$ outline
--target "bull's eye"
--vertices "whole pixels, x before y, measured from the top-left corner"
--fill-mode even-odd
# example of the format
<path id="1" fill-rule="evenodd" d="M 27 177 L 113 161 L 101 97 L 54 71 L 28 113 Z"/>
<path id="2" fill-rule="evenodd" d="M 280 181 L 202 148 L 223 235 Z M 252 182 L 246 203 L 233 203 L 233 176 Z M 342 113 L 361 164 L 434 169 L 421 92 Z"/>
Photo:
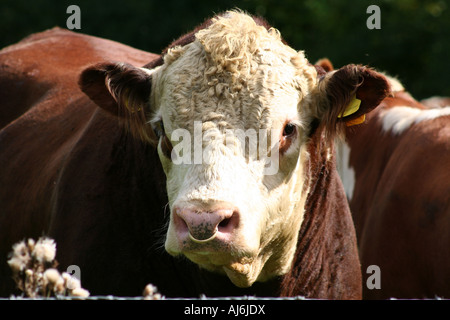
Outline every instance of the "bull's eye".
<path id="1" fill-rule="evenodd" d="M 294 135 L 296 131 L 296 127 L 295 125 L 291 123 L 287 123 L 284 127 L 283 132 L 283 136 L 286 137 Z"/>
<path id="2" fill-rule="evenodd" d="M 282 136 L 280 140 L 279 149 L 281 154 L 283 154 L 288 150 L 291 145 L 293 140 L 295 140 L 297 129 L 296 125 L 292 123 L 288 122 L 287 122 L 284 127 L 283 129 Z"/>

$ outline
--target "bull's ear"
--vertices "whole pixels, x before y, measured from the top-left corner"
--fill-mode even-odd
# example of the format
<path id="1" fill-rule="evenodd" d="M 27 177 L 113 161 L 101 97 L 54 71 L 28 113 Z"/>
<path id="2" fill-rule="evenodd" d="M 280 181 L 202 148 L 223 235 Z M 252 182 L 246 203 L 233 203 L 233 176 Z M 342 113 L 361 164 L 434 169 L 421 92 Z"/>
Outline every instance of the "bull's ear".
<path id="1" fill-rule="evenodd" d="M 331 61 L 327 58 L 321 58 L 323 59 L 319 59 L 314 65 L 315 67 L 319 67 L 323 69 L 326 72 L 324 73 L 330 72 L 334 70 L 334 67 Z"/>
<path id="2" fill-rule="evenodd" d="M 369 112 L 379 105 L 382 100 L 390 94 L 390 86 L 386 77 L 382 74 L 370 68 L 359 65 L 348 65 L 339 69 L 327 73 L 320 79 L 317 87 L 312 96 L 310 108 L 313 117 L 313 121 L 316 125 L 312 126 L 312 130 L 322 127 L 328 136 L 332 136 L 344 129 L 348 126 L 362 123 L 365 119 L 365 114 Z"/>
<path id="3" fill-rule="evenodd" d="M 142 68 L 138 68 L 126 63 L 101 63 L 96 65 L 89 67 L 82 72 L 79 79 L 79 85 L 82 91 L 93 101 L 100 107 L 115 116 L 119 118 L 121 124 L 125 125 L 135 137 L 154 144 L 156 142 L 156 138 L 148 122 L 148 118 L 150 111 L 150 99 L 152 79 L 151 71 Z"/>

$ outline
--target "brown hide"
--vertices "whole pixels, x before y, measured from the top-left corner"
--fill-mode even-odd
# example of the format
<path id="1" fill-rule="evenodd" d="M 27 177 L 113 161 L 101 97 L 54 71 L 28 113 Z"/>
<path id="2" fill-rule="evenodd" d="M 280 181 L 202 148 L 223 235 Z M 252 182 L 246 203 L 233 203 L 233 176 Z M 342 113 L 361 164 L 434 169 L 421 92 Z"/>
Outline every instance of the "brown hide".
<path id="1" fill-rule="evenodd" d="M 381 289 L 370 289 L 363 283 L 363 297 L 368 299 L 405 298 L 433 298 L 437 296 L 450 298 L 450 169 L 450 116 L 444 116 L 415 124 L 398 135 L 382 131 L 380 113 L 396 106 L 407 106 L 420 109 L 427 109 L 405 92 L 396 92 L 394 97 L 386 98 L 379 107 L 368 115 L 366 125 L 348 129 L 347 140 L 351 149 L 350 158 L 350 165 L 355 171 L 355 183 L 353 196 L 350 204 L 356 228 L 363 274 L 371 264 L 379 266 L 381 274 Z"/>

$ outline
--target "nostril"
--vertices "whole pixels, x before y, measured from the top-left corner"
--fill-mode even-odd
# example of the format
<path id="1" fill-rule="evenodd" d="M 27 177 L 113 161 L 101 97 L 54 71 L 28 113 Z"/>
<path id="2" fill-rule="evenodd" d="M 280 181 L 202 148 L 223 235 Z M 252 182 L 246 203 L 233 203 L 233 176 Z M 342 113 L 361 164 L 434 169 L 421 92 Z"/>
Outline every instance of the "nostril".
<path id="1" fill-rule="evenodd" d="M 226 227 L 231 220 L 231 218 L 227 218 L 225 219 L 219 223 L 219 228 L 223 228 Z"/>
<path id="2" fill-rule="evenodd" d="M 228 233 L 230 232 L 238 226 L 238 224 L 239 220 L 237 211 L 233 211 L 232 215 L 228 217 L 223 219 L 218 225 L 218 231 L 224 233 Z"/>

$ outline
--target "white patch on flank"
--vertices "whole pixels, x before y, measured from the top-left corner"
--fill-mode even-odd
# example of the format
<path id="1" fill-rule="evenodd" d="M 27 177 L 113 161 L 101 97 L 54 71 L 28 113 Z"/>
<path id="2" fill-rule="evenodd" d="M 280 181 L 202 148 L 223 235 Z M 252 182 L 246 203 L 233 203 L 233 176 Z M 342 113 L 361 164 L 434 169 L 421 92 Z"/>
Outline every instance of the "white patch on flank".
<path id="1" fill-rule="evenodd" d="M 350 149 L 346 142 L 339 139 L 336 142 L 336 154 L 337 152 L 336 163 L 337 169 L 343 183 L 343 184 L 347 198 L 350 200 L 352 199 L 354 189 L 355 181 L 355 174 L 354 170 L 350 165 Z"/>
<path id="2" fill-rule="evenodd" d="M 430 120 L 443 116 L 450 115 L 450 107 L 446 107 L 439 109 L 425 109 L 425 110 L 413 108 L 405 106 L 399 106 L 383 111 L 380 116 L 382 123 L 382 127 L 384 132 L 390 131 L 394 134 L 398 135 L 409 128 L 414 124 L 419 123 L 423 121 Z"/>
<path id="3" fill-rule="evenodd" d="M 439 96 L 432 96 L 432 97 L 425 99 L 421 100 L 420 102 L 423 104 L 428 108 L 441 108 L 445 107 L 450 106 L 450 98 Z"/>

